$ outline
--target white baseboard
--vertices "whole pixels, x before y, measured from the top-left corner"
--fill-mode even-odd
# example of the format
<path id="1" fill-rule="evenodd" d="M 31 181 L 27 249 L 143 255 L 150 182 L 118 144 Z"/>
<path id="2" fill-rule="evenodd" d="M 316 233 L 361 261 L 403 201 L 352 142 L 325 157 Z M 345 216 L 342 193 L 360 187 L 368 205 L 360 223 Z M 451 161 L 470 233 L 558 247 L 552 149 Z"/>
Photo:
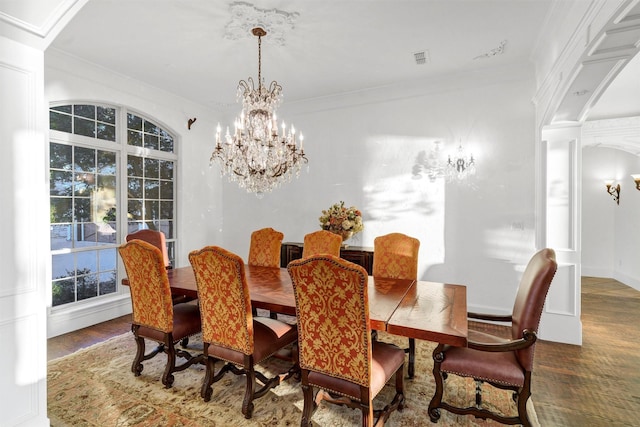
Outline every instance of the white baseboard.
<path id="1" fill-rule="evenodd" d="M 48 316 L 47 329 L 47 338 L 53 337 L 77 330 L 106 321 L 128 314 L 132 312 L 131 302 L 129 294 L 122 294 L 109 299 L 99 300 L 89 304 L 72 307 L 62 310 L 51 310 Z"/>

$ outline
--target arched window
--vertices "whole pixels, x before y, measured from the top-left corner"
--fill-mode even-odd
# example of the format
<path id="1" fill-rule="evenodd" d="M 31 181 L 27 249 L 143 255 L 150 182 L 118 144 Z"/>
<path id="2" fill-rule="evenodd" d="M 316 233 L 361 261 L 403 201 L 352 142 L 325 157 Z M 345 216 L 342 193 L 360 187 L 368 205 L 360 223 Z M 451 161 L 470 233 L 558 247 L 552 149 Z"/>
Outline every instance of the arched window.
<path id="1" fill-rule="evenodd" d="M 50 143 L 49 147 L 50 191 L 50 230 L 52 257 L 52 303 L 54 307 L 118 293 L 119 283 L 117 247 L 128 233 L 145 228 L 161 230 L 166 234 L 169 256 L 173 264 L 176 241 L 175 216 L 176 203 L 174 187 L 177 157 L 174 150 L 175 142 L 173 135 L 151 119 L 121 107 L 79 103 L 77 104 L 51 105 L 50 110 Z"/>

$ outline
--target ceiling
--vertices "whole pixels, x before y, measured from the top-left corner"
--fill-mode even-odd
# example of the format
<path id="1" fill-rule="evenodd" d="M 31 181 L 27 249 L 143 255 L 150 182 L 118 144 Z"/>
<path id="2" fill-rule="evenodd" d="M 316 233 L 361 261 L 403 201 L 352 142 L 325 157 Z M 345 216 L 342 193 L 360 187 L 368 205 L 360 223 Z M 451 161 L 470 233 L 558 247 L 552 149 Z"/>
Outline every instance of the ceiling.
<path id="1" fill-rule="evenodd" d="M 250 77 L 258 79 L 258 42 L 249 29 L 261 25 L 269 32 L 262 40 L 262 76 L 267 83 L 275 79 L 283 86 L 284 102 L 322 97 L 407 82 L 434 79 L 506 67 L 532 67 L 531 57 L 557 0 L 256 0 L 251 2 L 199 0 L 90 0 L 60 32 L 49 47 L 171 92 L 211 108 L 222 108 L 235 105 L 237 81 Z M 624 115 L 640 115 L 640 55 L 621 72 L 589 114 L 602 118 Z M 413 55 L 425 51 L 426 63 L 418 66 Z"/>

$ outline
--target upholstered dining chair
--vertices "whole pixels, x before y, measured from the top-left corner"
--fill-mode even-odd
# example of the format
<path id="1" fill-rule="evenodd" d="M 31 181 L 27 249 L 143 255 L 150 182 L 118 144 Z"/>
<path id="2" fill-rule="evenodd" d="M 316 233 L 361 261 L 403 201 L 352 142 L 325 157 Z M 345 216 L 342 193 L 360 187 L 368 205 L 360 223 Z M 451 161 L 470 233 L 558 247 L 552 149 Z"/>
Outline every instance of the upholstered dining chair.
<path id="1" fill-rule="evenodd" d="M 436 389 L 429 405 L 429 415 L 432 422 L 436 422 L 440 417 L 440 408 L 456 414 L 471 415 L 483 419 L 491 419 L 504 424 L 521 424 L 526 427 L 532 426 L 527 411 L 527 403 L 531 394 L 531 382 L 534 363 L 534 353 L 539 323 L 547 293 L 557 268 L 555 253 L 552 249 L 546 248 L 536 253 L 530 260 L 522 276 L 511 315 L 503 316 L 469 313 L 468 318 L 473 319 L 507 322 L 511 323 L 509 339 L 469 329 L 468 347 L 451 347 L 439 344 L 433 352 L 434 363 L 433 372 L 435 379 Z M 476 393 L 475 404 L 465 408 L 454 406 L 443 400 L 445 381 L 449 374 L 476 379 Z M 482 406 L 482 383 L 487 383 L 497 388 L 513 391 L 518 413 L 514 416 L 494 413 Z"/>
<path id="2" fill-rule="evenodd" d="M 252 232 L 251 236 L 248 260 L 249 265 L 272 267 L 280 267 L 281 249 L 281 244 L 285 234 L 269 227 L 257 230 Z"/>
<path id="3" fill-rule="evenodd" d="M 418 278 L 418 255 L 420 244 L 419 240 L 410 236 L 400 233 L 392 233 L 376 237 L 374 240 L 373 277 L 415 280 Z M 407 369 L 409 378 L 414 378 L 415 354 L 415 340 L 409 337 L 409 347 L 404 350 L 408 353 L 409 362 Z"/>
<path id="4" fill-rule="evenodd" d="M 269 227 L 257 230 L 252 232 L 251 236 L 248 260 L 249 265 L 272 267 L 280 267 L 281 255 L 281 246 L 284 234 Z M 268 313 L 271 318 L 277 319 L 277 314 L 278 313 Z M 253 314 L 257 316 L 257 310 L 253 308 Z"/>
<path id="5" fill-rule="evenodd" d="M 167 269 L 171 269 L 172 267 L 168 254 L 168 251 L 166 243 L 166 237 L 164 233 L 160 231 L 148 229 L 142 229 L 126 235 L 125 240 L 128 242 L 135 239 L 141 240 L 149 243 L 161 250 L 164 264 Z M 188 302 L 196 299 L 185 295 L 173 295 L 172 300 L 174 304 Z M 188 340 L 183 343 L 186 346 Z"/>
<path id="6" fill-rule="evenodd" d="M 173 305 L 168 277 L 161 251 L 153 245 L 142 240 L 134 239 L 119 247 L 118 251 L 124 263 L 129 283 L 133 311 L 132 316 L 132 330 L 137 346 L 137 352 L 131 368 L 135 376 L 139 376 L 144 368 L 142 362 L 151 358 L 162 352 L 167 353 L 167 360 L 161 382 L 169 389 L 174 381 L 173 373 L 184 370 L 198 361 L 198 357 L 193 356 L 188 352 L 175 346 L 177 342 L 184 340 L 201 331 L 200 311 L 197 305 L 191 304 Z M 151 353 L 145 354 L 145 338 L 159 344 Z M 179 357 L 187 360 L 178 366 L 175 360 Z"/>
<path id="7" fill-rule="evenodd" d="M 302 259 L 313 255 L 324 254 L 330 254 L 339 257 L 342 240 L 341 236 L 326 230 L 319 230 L 305 235 L 303 248 Z"/>
<path id="8" fill-rule="evenodd" d="M 372 426 L 376 416 L 378 425 L 383 425 L 393 411 L 404 409 L 404 386 L 403 379 L 404 351 L 394 345 L 373 341 L 371 337 L 368 298 L 368 275 L 363 267 L 329 254 L 323 254 L 292 261 L 287 267 L 292 280 L 296 302 L 296 311 L 298 330 L 299 359 L 304 400 L 301 426 L 312 426 L 311 417 L 322 400 L 360 410 L 362 414 L 362 426 Z M 392 401 L 381 410 L 373 411 L 373 400 L 392 377 L 395 376 L 395 394 Z M 314 399 L 314 388 L 319 389 Z"/>
<path id="9" fill-rule="evenodd" d="M 208 246 L 188 254 L 195 274 L 202 316 L 204 350 L 203 355 L 206 359 L 206 373 L 201 390 L 201 395 L 206 402 L 211 399 L 213 383 L 219 381 L 227 371 L 246 376 L 246 384 L 242 410 L 243 415 L 248 419 L 252 417 L 254 406 L 253 400 L 263 396 L 271 389 L 290 377 L 299 370 L 296 362 L 288 372 L 269 378 L 255 369 L 255 365 L 262 362 L 283 348 L 297 342 L 297 328 L 275 319 L 264 317 L 253 317 L 251 307 L 251 301 L 245 274 L 244 262 L 241 257 L 220 247 Z M 215 373 L 215 365 L 218 360 L 225 364 Z M 297 353 L 294 358 L 297 362 Z"/>

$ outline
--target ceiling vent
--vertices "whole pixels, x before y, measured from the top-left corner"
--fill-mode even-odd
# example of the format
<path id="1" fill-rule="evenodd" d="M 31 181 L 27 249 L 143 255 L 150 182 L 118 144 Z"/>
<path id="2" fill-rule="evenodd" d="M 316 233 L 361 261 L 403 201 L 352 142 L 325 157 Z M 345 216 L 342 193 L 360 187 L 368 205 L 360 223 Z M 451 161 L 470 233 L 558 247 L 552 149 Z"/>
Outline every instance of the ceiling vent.
<path id="1" fill-rule="evenodd" d="M 415 52 L 414 54 L 414 58 L 417 65 L 422 65 L 427 63 L 430 62 L 429 53 L 426 49 L 425 51 Z"/>

